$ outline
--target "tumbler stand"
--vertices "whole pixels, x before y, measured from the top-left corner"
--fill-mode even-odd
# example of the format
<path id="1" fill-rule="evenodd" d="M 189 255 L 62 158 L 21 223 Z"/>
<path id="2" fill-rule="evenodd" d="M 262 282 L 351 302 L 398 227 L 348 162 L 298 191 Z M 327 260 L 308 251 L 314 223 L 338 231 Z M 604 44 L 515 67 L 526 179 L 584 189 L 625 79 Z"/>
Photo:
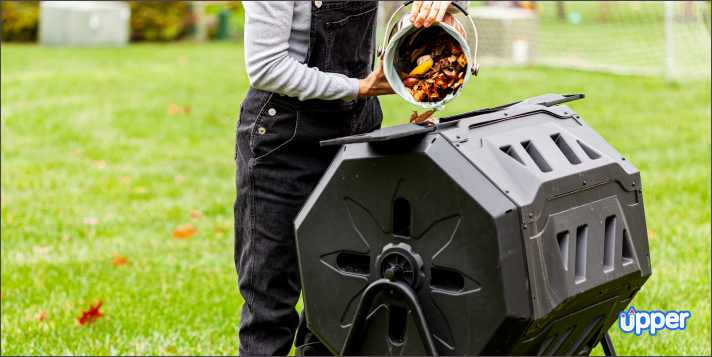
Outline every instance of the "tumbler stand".
<path id="1" fill-rule="evenodd" d="M 404 282 L 399 280 L 393 281 L 383 278 L 376 281 L 368 286 L 365 290 L 359 303 L 340 355 L 343 356 L 349 356 L 354 355 L 354 346 L 360 336 L 369 311 L 374 299 L 380 291 L 389 290 L 399 292 L 405 299 L 408 305 L 413 313 L 414 321 L 428 356 L 437 356 L 437 352 L 427 322 L 426 318 L 416 294 L 410 286 Z M 617 356 L 612 341 L 608 332 L 605 332 L 600 342 L 605 355 L 608 356 Z"/>
<path id="2" fill-rule="evenodd" d="M 600 342 L 605 355 L 608 356 L 617 356 L 612 341 L 608 332 L 609 331 L 605 332 L 603 337 Z"/>
<path id="3" fill-rule="evenodd" d="M 359 338 L 373 301 L 377 294 L 385 290 L 389 290 L 398 292 L 403 296 L 412 312 L 420 337 L 423 342 L 427 355 L 432 356 L 437 356 L 437 352 L 427 322 L 425 315 L 416 294 L 409 285 L 400 280 L 392 281 L 384 278 L 376 281 L 369 285 L 365 290 L 359 303 L 350 328 L 341 352 L 341 356 L 347 356 L 354 355 L 354 346 Z"/>

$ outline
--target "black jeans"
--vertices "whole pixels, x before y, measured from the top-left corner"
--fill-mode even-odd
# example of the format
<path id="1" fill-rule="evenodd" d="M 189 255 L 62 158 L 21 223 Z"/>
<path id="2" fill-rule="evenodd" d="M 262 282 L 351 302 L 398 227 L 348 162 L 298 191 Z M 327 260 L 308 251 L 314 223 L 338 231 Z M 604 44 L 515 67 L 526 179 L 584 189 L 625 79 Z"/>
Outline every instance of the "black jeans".
<path id="1" fill-rule="evenodd" d="M 319 147 L 319 141 L 339 137 L 368 132 L 381 127 L 382 114 L 378 100 L 374 98 L 357 99 L 351 102 L 314 100 L 301 102 L 296 99 L 250 88 L 241 108 L 237 129 L 235 150 L 237 195 L 234 206 L 235 234 L 235 261 L 238 273 L 238 284 L 244 300 L 239 326 L 240 355 L 285 355 L 289 352 L 299 320 L 295 307 L 300 296 L 301 288 L 293 222 L 300 209 L 336 154 L 338 147 Z"/>
<path id="2" fill-rule="evenodd" d="M 338 148 L 318 146 L 321 140 L 368 132 L 380 127 L 382 116 L 378 100 L 374 98 L 357 99 L 349 102 L 341 100 L 314 100 L 300 101 L 294 98 L 250 88 L 242 105 L 237 129 L 235 150 L 237 195 L 234 208 L 235 222 L 235 260 L 240 291 L 245 301 L 239 323 L 240 355 L 286 355 L 290 350 L 299 319 L 295 309 L 301 289 L 293 221 L 300 209 L 336 154 Z M 312 2 L 309 48 L 304 63 L 310 67 L 363 80 L 371 71 L 374 57 L 377 2 Z M 304 342 L 313 342 L 313 337 L 302 323 L 298 338 Z"/>

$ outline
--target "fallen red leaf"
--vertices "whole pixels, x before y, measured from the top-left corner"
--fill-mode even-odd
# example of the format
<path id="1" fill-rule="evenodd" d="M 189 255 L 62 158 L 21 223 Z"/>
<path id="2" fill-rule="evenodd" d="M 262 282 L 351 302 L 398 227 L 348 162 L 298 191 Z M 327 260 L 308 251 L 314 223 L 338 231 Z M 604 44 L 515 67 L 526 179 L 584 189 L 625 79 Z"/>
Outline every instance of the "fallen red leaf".
<path id="1" fill-rule="evenodd" d="M 178 114 L 186 115 L 191 113 L 192 111 L 192 107 L 188 104 L 181 106 L 175 103 L 172 103 L 167 109 L 167 114 L 171 116 Z"/>
<path id="2" fill-rule="evenodd" d="M 217 239 L 222 238 L 225 232 L 226 232 L 226 228 L 222 226 L 216 226 L 215 229 L 215 238 Z"/>
<path id="3" fill-rule="evenodd" d="M 197 228 L 192 226 L 191 224 L 187 224 L 184 226 L 185 225 L 180 225 L 177 229 L 172 232 L 172 237 L 178 239 L 186 239 L 196 232 L 197 232 Z"/>
<path id="4" fill-rule="evenodd" d="M 95 322 L 99 318 L 100 318 L 106 315 L 104 313 L 98 312 L 103 303 L 103 300 L 100 300 L 96 306 L 93 306 L 90 302 L 90 306 L 88 311 L 83 311 L 81 316 L 77 317 L 79 325 L 83 326 L 87 324 L 91 324 Z"/>
<path id="5" fill-rule="evenodd" d="M 651 230 L 647 230 L 647 234 L 648 238 L 652 239 L 656 237 L 657 235 L 657 233 Z"/>
<path id="6" fill-rule="evenodd" d="M 43 311 L 40 313 L 35 315 L 35 319 L 41 322 L 42 321 L 44 321 L 48 319 L 48 315 L 49 316 L 47 311 Z"/>
<path id="7" fill-rule="evenodd" d="M 177 104 L 173 103 L 167 109 L 167 114 L 169 115 L 173 115 L 177 114 L 180 110 L 179 106 Z"/>
<path id="8" fill-rule="evenodd" d="M 122 266 L 129 265 L 130 263 L 127 258 L 120 255 L 116 253 L 114 253 L 112 260 L 113 261 L 111 261 L 114 266 Z"/>
<path id="9" fill-rule="evenodd" d="M 46 247 L 35 247 L 34 249 L 36 253 L 41 254 L 45 254 L 50 252 L 53 250 L 53 246 L 48 246 Z"/>

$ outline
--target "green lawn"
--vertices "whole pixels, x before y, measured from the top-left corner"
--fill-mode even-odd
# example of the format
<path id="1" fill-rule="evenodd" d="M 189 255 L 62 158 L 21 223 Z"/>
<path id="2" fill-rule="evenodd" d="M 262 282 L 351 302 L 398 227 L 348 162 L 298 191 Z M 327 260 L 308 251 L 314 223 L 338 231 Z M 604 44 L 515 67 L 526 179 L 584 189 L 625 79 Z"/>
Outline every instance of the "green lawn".
<path id="1" fill-rule="evenodd" d="M 541 65 L 597 70 L 602 72 L 664 77 L 666 73 L 666 45 L 665 6 L 664 2 L 614 1 L 568 1 L 562 4 L 564 14 L 578 13 L 581 18 L 581 23 L 572 23 L 559 18 L 558 1 L 536 2 L 543 7 L 537 20 L 532 22 L 515 20 L 503 28 L 501 21 L 474 16 L 481 42 L 478 55 L 481 62 L 493 65 L 511 64 L 510 52 L 513 38 L 524 38 L 529 41 L 531 62 Z M 677 2 L 673 4 L 673 18 L 672 37 L 675 77 L 684 82 L 710 78 L 710 33 L 702 18 L 703 4 Z M 472 39 L 474 35 L 465 17 L 457 15 Z M 475 13 L 485 5 L 483 1 L 470 2 Z M 691 10 L 686 17 L 685 8 Z"/>
<path id="2" fill-rule="evenodd" d="M 240 103 L 248 87 L 241 45 L 237 43 L 133 45 L 122 49 L 51 49 L 28 45 L 2 45 L 1 61 L 2 317 L 2 355 L 47 354 L 237 354 L 237 328 L 242 300 L 238 292 L 233 262 L 232 207 L 234 196 L 234 132 Z M 560 69 L 534 68 L 510 69 L 483 67 L 458 99 L 448 105 L 447 114 L 498 105 L 546 93 L 586 93 L 587 98 L 569 105 L 642 171 L 648 228 L 657 234 L 649 240 L 654 273 L 632 304 L 639 310 L 689 310 L 693 314 L 685 331 L 662 331 L 655 337 L 622 334 L 615 325 L 611 331 L 619 354 L 710 355 L 710 106 L 710 82 L 668 86 L 661 79 L 616 76 Z M 413 108 L 396 96 L 382 99 L 386 125 L 403 124 Z M 103 300 L 106 316 L 91 327 L 77 327 L 76 316 L 92 302 Z M 189 240 L 171 239 L 171 233 L 177 226 L 190 223 L 199 231 Z M 172 104 L 192 106 L 189 114 L 167 115 L 167 109 Z M 111 262 L 114 252 L 126 256 L 132 265 L 116 268 Z M 40 322 L 35 316 L 47 310 L 48 319 Z M 202 218 L 191 218 L 191 209 L 202 211 Z M 85 218 L 97 218 L 98 225 L 85 224 Z"/>

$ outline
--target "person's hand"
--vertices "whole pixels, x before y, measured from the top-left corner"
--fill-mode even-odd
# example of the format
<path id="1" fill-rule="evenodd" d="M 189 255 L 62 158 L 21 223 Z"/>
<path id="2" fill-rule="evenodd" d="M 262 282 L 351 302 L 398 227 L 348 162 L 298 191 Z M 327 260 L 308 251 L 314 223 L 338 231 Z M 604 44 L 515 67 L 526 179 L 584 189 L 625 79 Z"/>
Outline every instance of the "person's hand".
<path id="1" fill-rule="evenodd" d="M 452 2 L 450 1 L 414 1 L 412 7 L 410 21 L 417 27 L 423 26 L 428 27 L 433 23 L 440 23 L 445 15 L 447 8 Z"/>
<path id="2" fill-rule="evenodd" d="M 371 73 L 364 79 L 359 79 L 359 91 L 358 98 L 377 96 L 391 94 L 395 93 L 385 76 L 383 69 L 383 60 L 381 60 L 377 69 L 377 70 Z"/>

